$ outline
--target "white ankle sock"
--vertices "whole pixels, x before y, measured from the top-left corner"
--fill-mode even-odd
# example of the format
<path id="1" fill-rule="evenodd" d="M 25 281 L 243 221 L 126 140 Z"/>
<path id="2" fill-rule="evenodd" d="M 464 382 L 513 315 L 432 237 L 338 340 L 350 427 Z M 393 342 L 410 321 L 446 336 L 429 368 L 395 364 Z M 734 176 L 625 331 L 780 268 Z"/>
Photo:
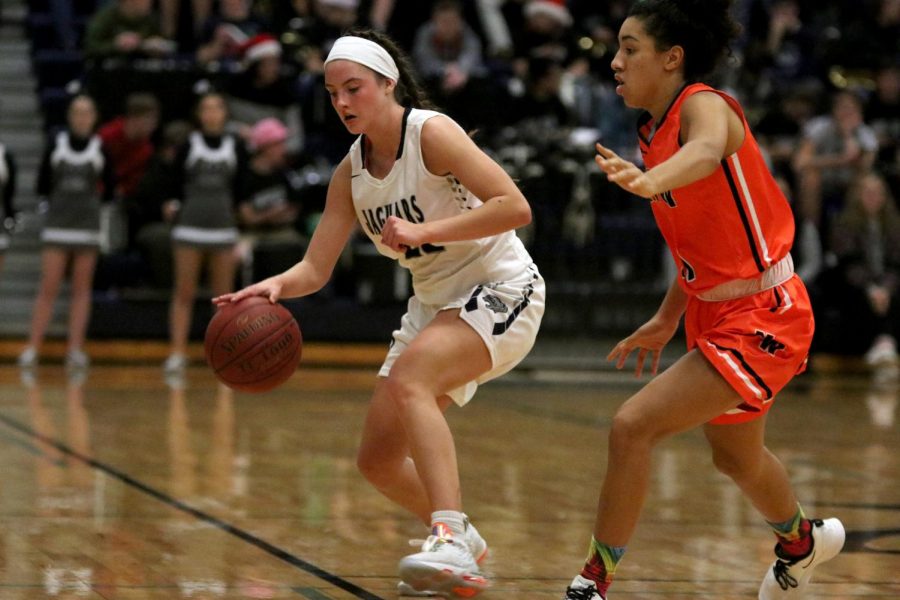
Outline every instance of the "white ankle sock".
<path id="1" fill-rule="evenodd" d="M 432 513 L 431 518 L 432 526 L 436 523 L 440 522 L 449 527 L 451 531 L 454 535 L 463 536 L 465 533 L 465 516 L 462 512 L 449 510 L 437 511 Z"/>

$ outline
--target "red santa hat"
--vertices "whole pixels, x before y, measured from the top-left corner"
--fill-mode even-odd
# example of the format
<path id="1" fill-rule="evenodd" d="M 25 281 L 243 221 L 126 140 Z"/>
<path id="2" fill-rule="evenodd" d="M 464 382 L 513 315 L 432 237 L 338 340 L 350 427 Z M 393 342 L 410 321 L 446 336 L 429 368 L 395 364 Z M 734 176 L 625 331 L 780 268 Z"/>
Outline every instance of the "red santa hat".
<path id="1" fill-rule="evenodd" d="M 282 52 L 281 46 L 274 36 L 267 34 L 259 34 L 247 40 L 241 47 L 243 58 L 248 62 L 254 62 L 266 57 L 280 56 Z"/>
<path id="2" fill-rule="evenodd" d="M 530 0 L 526 5 L 524 11 L 525 16 L 529 18 L 536 15 L 544 15 L 553 19 L 562 25 L 567 27 L 572 25 L 573 20 L 564 0 Z"/>

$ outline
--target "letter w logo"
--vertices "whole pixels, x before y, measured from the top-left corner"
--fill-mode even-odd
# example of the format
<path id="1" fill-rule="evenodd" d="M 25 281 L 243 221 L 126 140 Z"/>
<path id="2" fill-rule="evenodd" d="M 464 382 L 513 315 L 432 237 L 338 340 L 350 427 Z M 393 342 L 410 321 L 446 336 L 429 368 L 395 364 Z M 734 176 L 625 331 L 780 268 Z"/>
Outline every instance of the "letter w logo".
<path id="1" fill-rule="evenodd" d="M 760 330 L 756 330 L 755 335 L 761 337 L 760 348 L 771 355 L 775 355 L 779 351 L 785 348 L 785 345 L 777 340 L 773 335 Z"/>

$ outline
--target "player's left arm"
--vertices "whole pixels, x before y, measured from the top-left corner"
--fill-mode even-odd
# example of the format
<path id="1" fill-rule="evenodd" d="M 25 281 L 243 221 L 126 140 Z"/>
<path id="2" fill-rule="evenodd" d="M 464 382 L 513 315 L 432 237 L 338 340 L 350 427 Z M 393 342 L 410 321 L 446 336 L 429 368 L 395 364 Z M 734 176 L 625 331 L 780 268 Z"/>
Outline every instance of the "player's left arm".
<path id="1" fill-rule="evenodd" d="M 426 168 L 432 173 L 439 175 L 452 174 L 470 191 L 484 202 L 483 206 L 452 217 L 416 224 L 394 217 L 390 218 L 383 229 L 382 241 L 399 252 L 405 247 L 416 247 L 426 243 L 436 244 L 482 238 L 494 235 L 526 225 L 531 221 L 531 209 L 526 199 L 508 174 L 493 160 L 482 151 L 459 126 L 448 118 L 441 116 L 429 119 L 422 128 L 421 148 Z"/>
<path id="2" fill-rule="evenodd" d="M 608 176 L 609 180 L 633 193 L 646 198 L 693 183 L 713 173 L 726 153 L 729 145 L 729 120 L 738 118 L 726 101 L 717 94 L 710 92 L 700 92 L 689 97 L 681 107 L 681 127 L 682 147 L 668 159 L 651 169 L 644 171 L 598 144 L 597 163 Z"/>

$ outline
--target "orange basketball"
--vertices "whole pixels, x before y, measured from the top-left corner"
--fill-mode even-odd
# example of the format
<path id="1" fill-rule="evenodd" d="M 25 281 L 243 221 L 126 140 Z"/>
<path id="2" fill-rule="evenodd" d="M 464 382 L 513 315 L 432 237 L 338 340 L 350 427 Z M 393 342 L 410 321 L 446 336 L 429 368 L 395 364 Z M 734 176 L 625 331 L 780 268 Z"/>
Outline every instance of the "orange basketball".
<path id="1" fill-rule="evenodd" d="M 280 304 L 272 304 L 267 298 L 255 296 L 246 298 L 236 303 L 220 306 L 209 323 L 205 335 L 205 350 L 207 362 L 219 380 L 235 390 L 250 392 L 262 392 L 271 390 L 286 381 L 295 370 L 301 357 L 302 339 L 298 323 L 289 311 Z"/>

